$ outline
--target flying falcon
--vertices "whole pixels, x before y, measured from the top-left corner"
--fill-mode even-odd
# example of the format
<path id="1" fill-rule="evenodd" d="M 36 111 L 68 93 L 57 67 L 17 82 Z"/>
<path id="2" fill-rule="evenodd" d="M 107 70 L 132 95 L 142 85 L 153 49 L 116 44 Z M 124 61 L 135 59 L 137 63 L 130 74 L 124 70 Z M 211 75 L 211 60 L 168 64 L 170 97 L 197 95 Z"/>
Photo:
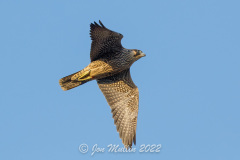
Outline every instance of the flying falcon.
<path id="1" fill-rule="evenodd" d="M 135 49 L 128 49 L 124 48 L 121 44 L 122 34 L 112 31 L 107 28 L 99 21 L 100 25 L 95 22 L 90 24 L 90 36 L 92 41 L 90 55 L 91 63 L 86 67 L 80 71 L 72 74 L 63 78 L 59 80 L 59 84 L 64 91 L 68 90 L 83 84 L 92 80 L 97 80 L 98 85 L 105 97 L 111 109 L 113 115 L 114 123 L 125 147 L 132 147 L 132 141 L 136 146 L 136 129 L 138 112 L 139 100 L 139 92 L 137 87 L 132 80 L 130 73 L 130 68 L 133 63 L 145 55 L 142 51 Z"/>

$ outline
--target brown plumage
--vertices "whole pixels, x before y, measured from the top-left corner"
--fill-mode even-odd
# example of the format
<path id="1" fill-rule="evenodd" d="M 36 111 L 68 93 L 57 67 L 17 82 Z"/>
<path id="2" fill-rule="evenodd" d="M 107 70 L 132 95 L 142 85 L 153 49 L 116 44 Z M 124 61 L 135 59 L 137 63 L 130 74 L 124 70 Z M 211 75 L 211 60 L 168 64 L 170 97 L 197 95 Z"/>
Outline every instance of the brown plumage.
<path id="1" fill-rule="evenodd" d="M 91 62 L 87 67 L 80 71 L 65 77 L 59 80 L 59 84 L 63 90 L 68 90 L 83 84 L 87 82 L 95 79 L 104 95 L 111 109 L 116 127 L 122 141 L 126 148 L 132 147 L 132 142 L 136 143 L 136 130 L 138 110 L 139 100 L 139 94 L 137 86 L 133 82 L 130 75 L 130 68 L 133 63 L 145 55 L 142 51 L 134 49 L 131 50 L 123 48 L 121 44 L 122 34 L 112 31 L 108 29 L 99 21 L 100 25 L 95 22 L 90 25 L 90 36 L 92 40 L 90 56 Z"/>

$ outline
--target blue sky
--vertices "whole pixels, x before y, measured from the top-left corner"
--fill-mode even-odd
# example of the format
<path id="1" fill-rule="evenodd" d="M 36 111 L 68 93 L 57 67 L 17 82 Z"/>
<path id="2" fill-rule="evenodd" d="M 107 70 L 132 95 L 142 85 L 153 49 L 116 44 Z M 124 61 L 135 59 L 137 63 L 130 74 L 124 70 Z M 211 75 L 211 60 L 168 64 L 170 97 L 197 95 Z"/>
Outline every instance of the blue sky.
<path id="1" fill-rule="evenodd" d="M 1 73 L 0 112 L 0 159 L 18 160 L 87 159 L 121 159 L 125 158 L 142 159 L 155 159 L 174 160 L 178 159 L 191 160 L 214 159 L 223 160 L 227 159 L 236 160 L 240 158 L 239 152 L 240 148 L 240 73 L 240 30 L 239 11 L 240 2 L 232 0 L 226 1 L 221 0 L 195 1 L 186 0 L 158 1 L 125 0 L 120 2 L 103 0 L 87 1 L 76 0 L 64 1 L 12 1 L 0 1 L 0 69 Z M 83 68 L 90 63 L 90 49 L 89 24 L 100 19 L 105 26 L 124 35 L 122 43 L 125 48 L 138 48 L 148 55 L 136 62 L 131 69 L 132 77 L 140 92 L 140 101 L 137 131 L 136 153 L 97 153 L 91 157 L 91 150 L 94 144 L 107 149 L 108 144 L 122 144 L 113 122 L 110 108 L 95 81 L 66 92 L 62 91 L 58 83 L 59 79 Z M 161 153 L 139 153 L 140 145 L 157 144 L 162 144 Z M 83 154 L 77 148 L 84 143 L 89 146 L 89 152 Z"/>

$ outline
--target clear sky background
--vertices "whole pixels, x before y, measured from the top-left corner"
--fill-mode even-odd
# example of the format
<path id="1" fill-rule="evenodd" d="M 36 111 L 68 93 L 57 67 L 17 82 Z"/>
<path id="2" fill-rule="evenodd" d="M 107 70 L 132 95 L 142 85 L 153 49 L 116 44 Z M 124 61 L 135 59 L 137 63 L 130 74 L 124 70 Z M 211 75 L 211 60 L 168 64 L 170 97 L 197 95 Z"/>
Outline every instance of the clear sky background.
<path id="1" fill-rule="evenodd" d="M 1 75 L 0 96 L 0 160 L 42 160 L 117 159 L 130 158 L 134 159 L 195 160 L 239 160 L 240 142 L 240 20 L 240 2 L 236 0 L 225 1 L 221 0 L 182 0 L 160 1 L 126 0 L 121 1 L 99 0 L 85 1 L 81 0 L 57 1 L 48 0 L 36 1 L 2 1 L 0 3 L 0 71 Z M 62 91 L 58 83 L 59 79 L 83 68 L 90 63 L 90 50 L 89 23 L 98 20 L 102 21 L 105 26 L 124 35 L 122 43 L 125 48 L 142 50 L 147 56 L 136 62 L 131 69 L 132 77 L 140 92 L 140 101 L 137 131 L 136 153 L 108 153 L 107 145 L 112 144 L 123 146 L 114 125 L 110 109 L 95 80 L 70 91 Z M 161 153 L 139 153 L 139 149 L 142 144 L 162 144 Z M 94 143 L 107 150 L 103 153 L 98 153 L 91 157 L 91 150 Z M 84 154 L 77 149 L 83 142 L 89 146 L 89 152 Z"/>

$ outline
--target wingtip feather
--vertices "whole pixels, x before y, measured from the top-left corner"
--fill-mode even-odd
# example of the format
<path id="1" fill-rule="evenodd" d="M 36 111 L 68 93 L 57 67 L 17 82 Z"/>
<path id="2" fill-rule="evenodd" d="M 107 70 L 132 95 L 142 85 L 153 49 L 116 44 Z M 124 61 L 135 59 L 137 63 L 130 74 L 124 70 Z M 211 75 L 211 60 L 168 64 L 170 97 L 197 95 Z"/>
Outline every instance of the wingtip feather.
<path id="1" fill-rule="evenodd" d="M 99 21 L 100 25 L 104 28 L 106 28 L 100 20 Z"/>

